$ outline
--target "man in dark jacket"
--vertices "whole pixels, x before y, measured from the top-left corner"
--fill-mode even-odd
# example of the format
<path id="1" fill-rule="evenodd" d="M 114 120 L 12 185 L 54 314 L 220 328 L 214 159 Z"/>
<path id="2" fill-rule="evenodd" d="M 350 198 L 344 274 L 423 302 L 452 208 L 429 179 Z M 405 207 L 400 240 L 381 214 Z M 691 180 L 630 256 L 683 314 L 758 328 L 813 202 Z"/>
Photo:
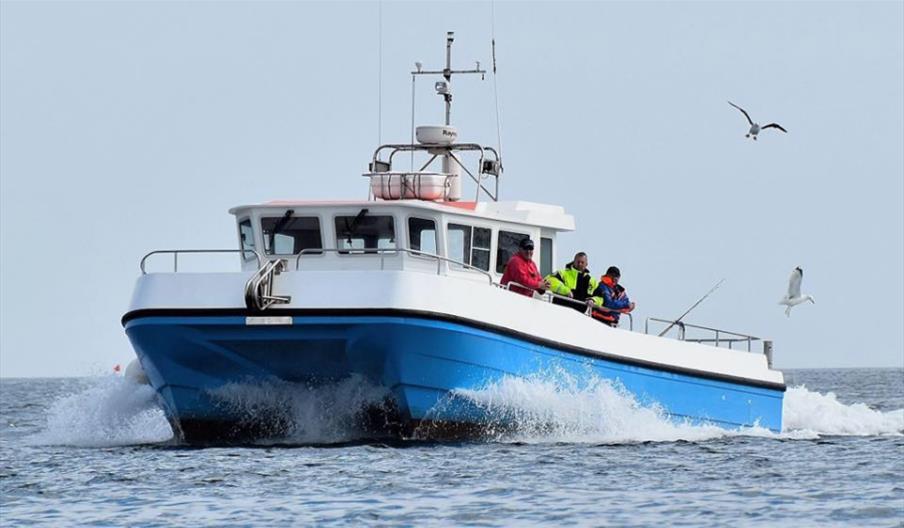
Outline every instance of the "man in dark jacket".
<path id="1" fill-rule="evenodd" d="M 549 285 L 541 276 L 532 258 L 534 249 L 534 242 L 529 238 L 524 238 L 519 243 L 519 250 L 511 257 L 506 265 L 504 273 L 500 283 L 504 286 L 512 282 L 528 287 L 521 287 L 513 284 L 509 287 L 510 291 L 532 297 L 535 290 L 542 294 Z"/>
<path id="2" fill-rule="evenodd" d="M 604 312 L 598 311 L 594 311 L 594 317 L 613 327 L 618 327 L 620 313 L 627 313 L 632 311 L 635 307 L 635 303 L 629 300 L 624 288 L 619 284 L 620 276 L 620 271 L 616 266 L 612 266 L 607 269 L 606 273 L 600 280 L 600 282 L 593 294 L 603 299 L 603 306 L 611 311 Z"/>

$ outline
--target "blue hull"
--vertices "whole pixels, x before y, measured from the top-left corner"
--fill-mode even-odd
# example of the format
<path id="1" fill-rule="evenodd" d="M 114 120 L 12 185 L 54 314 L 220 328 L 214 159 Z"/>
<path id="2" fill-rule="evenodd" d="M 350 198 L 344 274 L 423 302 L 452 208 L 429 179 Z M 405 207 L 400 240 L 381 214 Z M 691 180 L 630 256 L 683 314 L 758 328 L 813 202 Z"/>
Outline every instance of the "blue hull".
<path id="1" fill-rule="evenodd" d="M 722 378 L 704 373 L 677 371 L 666 366 L 632 363 L 570 349 L 470 324 L 404 315 L 295 315 L 291 326 L 247 326 L 243 316 L 150 316 L 127 317 L 125 329 L 153 386 L 160 394 L 170 421 L 188 442 L 203 435 L 205 423 L 215 437 L 217 427 L 238 420 L 211 395 L 224 385 L 274 381 L 324 385 L 356 375 L 391 391 L 395 413 L 401 421 L 403 434 L 421 421 L 479 426 L 482 410 L 460 398 L 449 404 L 449 390 L 480 389 L 507 376 L 528 377 L 561 374 L 581 385 L 599 377 L 618 382 L 642 404 L 659 404 L 673 419 L 712 423 L 730 428 L 755 425 L 781 431 L 783 386 L 768 386 L 752 381 Z"/>

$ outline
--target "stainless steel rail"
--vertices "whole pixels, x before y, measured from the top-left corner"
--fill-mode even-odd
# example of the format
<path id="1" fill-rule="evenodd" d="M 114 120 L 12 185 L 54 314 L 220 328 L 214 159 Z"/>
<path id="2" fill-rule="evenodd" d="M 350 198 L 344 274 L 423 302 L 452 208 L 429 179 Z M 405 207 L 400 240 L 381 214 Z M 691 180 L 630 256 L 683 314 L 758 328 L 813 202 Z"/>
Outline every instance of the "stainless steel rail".
<path id="1" fill-rule="evenodd" d="M 261 311 L 265 310 L 275 304 L 286 304 L 292 301 L 290 296 L 273 295 L 273 287 L 274 277 L 286 269 L 286 260 L 279 259 L 265 262 L 246 283 L 245 290 L 245 300 L 246 306 L 250 309 Z"/>
<path id="2" fill-rule="evenodd" d="M 633 317 L 631 313 L 626 312 L 622 312 L 602 306 L 589 305 L 584 301 L 577 300 L 570 297 L 564 296 L 548 291 L 540 296 L 540 300 L 544 300 L 547 302 L 552 302 L 554 298 L 579 306 L 585 307 L 584 315 L 591 316 L 593 311 L 604 313 L 618 313 L 627 317 L 629 321 L 629 330 L 633 331 Z M 511 285 L 528 290 L 534 289 L 513 281 L 504 285 L 498 284 L 499 287 L 507 290 L 511 290 Z"/>
<path id="3" fill-rule="evenodd" d="M 494 148 L 473 143 L 451 144 L 385 144 L 378 147 L 375 151 L 370 165 L 372 172 L 364 176 L 373 176 L 390 170 L 395 153 L 403 152 L 426 151 L 432 155 L 420 170 L 424 169 L 428 166 L 438 157 L 442 155 L 449 155 L 468 175 L 477 185 L 477 200 L 482 190 L 494 201 L 498 201 L 499 195 L 499 175 L 502 166 L 500 156 Z M 478 176 L 474 175 L 454 153 L 454 151 L 476 151 L 480 153 L 480 157 L 478 161 Z M 495 179 L 495 187 L 492 192 L 482 184 L 481 179 L 492 175 Z M 387 161 L 381 161 L 378 156 L 383 149 L 392 149 Z M 487 159 L 487 153 L 492 153 L 492 159 Z M 383 171 L 377 170 L 378 167 L 385 167 Z M 489 165 L 491 171 L 484 170 Z"/>
<path id="4" fill-rule="evenodd" d="M 752 341 L 763 341 L 761 338 L 754 336 L 703 326 L 690 324 L 684 322 L 648 317 L 645 323 L 645 333 L 649 334 L 649 322 L 654 322 L 672 325 L 678 329 L 678 338 L 684 341 L 700 343 L 712 343 L 717 347 L 722 343 L 727 344 L 729 349 L 733 349 L 733 343 L 747 343 L 747 348 L 748 352 L 752 352 Z M 713 338 L 686 338 L 686 328 L 706 331 L 715 333 Z"/>
<path id="5" fill-rule="evenodd" d="M 155 250 L 148 253 L 141 259 L 140 264 L 141 274 L 147 274 L 145 267 L 147 259 L 153 255 L 160 254 L 173 254 L 173 273 L 178 272 L 178 258 L 179 254 L 195 254 L 218 253 L 239 253 L 243 255 L 250 253 L 254 255 L 256 259 L 258 267 L 261 268 L 262 260 L 260 254 L 253 250 L 241 249 L 189 249 L 185 250 L 181 249 L 176 250 L 172 249 Z"/>
<path id="6" fill-rule="evenodd" d="M 333 248 L 317 249 L 309 248 L 301 251 L 296 258 L 295 271 L 299 270 L 302 256 L 321 254 L 325 252 L 347 254 L 355 256 L 380 255 L 380 270 L 385 269 L 385 255 L 390 254 L 406 253 L 408 254 L 431 259 L 437 260 L 437 275 L 442 275 L 441 263 L 445 262 L 459 266 L 469 270 L 478 272 L 487 277 L 490 284 L 493 285 L 493 276 L 487 271 L 477 267 L 452 259 L 431 253 L 405 248 L 375 248 L 353 249 L 343 249 Z"/>

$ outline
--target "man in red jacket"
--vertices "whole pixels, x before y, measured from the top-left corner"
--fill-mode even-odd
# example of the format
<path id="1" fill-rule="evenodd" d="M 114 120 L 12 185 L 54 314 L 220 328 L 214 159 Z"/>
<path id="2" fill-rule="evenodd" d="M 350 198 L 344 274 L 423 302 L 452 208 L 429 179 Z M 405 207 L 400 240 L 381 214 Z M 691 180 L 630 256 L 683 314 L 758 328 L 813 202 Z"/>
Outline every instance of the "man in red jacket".
<path id="1" fill-rule="evenodd" d="M 535 290 L 542 294 L 549 286 L 548 282 L 543 279 L 532 259 L 534 244 L 530 238 L 524 238 L 519 243 L 519 251 L 511 257 L 506 266 L 501 282 L 504 287 L 510 282 L 518 283 L 528 288 L 512 285 L 509 290 L 532 298 Z"/>

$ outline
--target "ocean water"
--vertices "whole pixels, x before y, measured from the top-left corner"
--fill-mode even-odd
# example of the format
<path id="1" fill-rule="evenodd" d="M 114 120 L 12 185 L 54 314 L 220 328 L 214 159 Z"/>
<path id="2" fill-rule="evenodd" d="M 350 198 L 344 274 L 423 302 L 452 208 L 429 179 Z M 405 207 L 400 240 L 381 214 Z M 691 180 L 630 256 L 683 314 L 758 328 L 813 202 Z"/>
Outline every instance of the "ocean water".
<path id="1" fill-rule="evenodd" d="M 515 526 L 551 524 L 610 526 L 904 526 L 904 369 L 788 370 L 782 433 L 755 428 L 740 431 L 668 422 L 658 409 L 641 407 L 629 396 L 603 381 L 580 389 L 540 381 L 508 380 L 490 388 L 455 395 L 476 401 L 516 428 L 501 428 L 480 442 L 369 441 L 360 437 L 355 408 L 382 394 L 353 380 L 327 389 L 256 388 L 227 390 L 225 396 L 252 409 L 273 399 L 289 403 L 290 434 L 282 441 L 260 446 L 203 448 L 178 446 L 151 389 L 118 376 L 70 379 L 0 379 L 0 525 L 280 526 L 287 525 L 470 525 Z"/>

